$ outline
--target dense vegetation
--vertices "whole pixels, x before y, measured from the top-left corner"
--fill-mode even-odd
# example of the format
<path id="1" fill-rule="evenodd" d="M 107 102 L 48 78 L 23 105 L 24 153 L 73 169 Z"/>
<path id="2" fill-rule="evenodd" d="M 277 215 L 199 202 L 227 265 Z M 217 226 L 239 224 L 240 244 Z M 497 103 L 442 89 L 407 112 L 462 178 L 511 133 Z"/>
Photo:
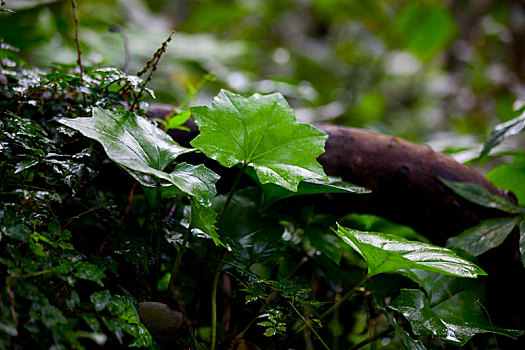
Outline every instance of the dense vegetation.
<path id="1" fill-rule="evenodd" d="M 198 82 L 185 81 L 188 91 L 169 92 L 154 80 L 155 92 L 147 87 L 170 55 L 170 40 L 177 41 L 178 32 L 163 42 L 157 37 L 160 48 L 142 62 L 146 66 L 136 75 L 87 59 L 49 66 L 45 52 L 31 51 L 30 33 L 5 31 L 1 49 L 0 96 L 0 277 L 6 286 L 0 290 L 0 347 L 8 349 L 37 348 L 154 347 L 175 345 L 184 348 L 326 348 L 369 347 L 418 349 L 468 345 L 486 348 L 515 345 L 522 331 L 500 328 L 492 322 L 484 305 L 484 270 L 478 266 L 478 257 L 503 243 L 513 230 L 520 232 L 520 250 L 524 263 L 525 235 L 522 150 L 505 151 L 514 162 L 496 167 L 487 177 L 517 195 L 515 203 L 475 185 L 442 181 L 459 195 L 482 206 L 498 209 L 500 215 L 449 239 L 442 249 L 411 229 L 374 216 L 351 213 L 339 218 L 302 199 L 309 195 L 333 192 L 355 197 L 370 191 L 326 175 L 316 159 L 324 150 L 327 135 L 309 125 L 297 123 L 294 112 L 280 93 L 241 95 L 221 89 L 210 106 L 189 106 L 203 85 L 219 87 L 235 77 L 216 66 L 214 77 L 201 71 L 230 58 L 212 56 L 209 63 L 205 47 L 198 54 Z M 277 63 L 297 69 L 293 81 L 272 81 L 297 105 L 311 103 L 309 108 L 344 100 L 350 88 L 332 87 L 325 71 L 334 67 L 316 65 L 298 53 L 284 62 L 287 49 L 279 47 L 272 53 Z M 449 11 L 440 5 L 406 6 L 399 12 L 398 31 L 410 25 L 412 16 L 426 15 L 440 24 L 434 48 L 414 39 L 406 47 L 423 62 L 433 58 L 455 32 Z M 66 33 L 74 19 L 88 22 L 82 11 L 71 13 L 71 1 L 58 2 L 3 13 L 3 26 L 45 15 Z M 477 162 L 487 161 L 504 140 L 525 130 L 524 110 L 503 109 L 503 121 L 488 136 Z M 196 11 L 202 21 L 187 19 L 186 26 L 196 32 L 218 23 L 212 17 L 228 13 L 221 29 L 227 33 L 249 8 L 212 6 Z M 165 120 L 154 122 L 145 118 L 149 100 L 157 94 L 177 105 Z M 170 130 L 188 131 L 184 124 L 192 115 L 200 134 L 188 144 L 180 146 L 165 133 Z M 374 109 L 387 94 L 367 92 L 362 96 L 361 117 L 383 119 Z M 323 20 L 338 13 L 339 2 L 316 1 L 315 6 Z M 308 74 L 325 76 L 326 82 L 316 81 L 317 96 L 308 95 Z M 258 5 L 286 16 L 291 12 L 275 9 L 272 2 Z M 236 91 L 249 92 L 263 85 L 237 86 Z M 243 33 L 255 41 L 259 32 L 254 30 Z M 105 45 L 89 47 L 87 58 Z M 370 6 L 376 15 L 387 8 Z M 94 30 L 92 41 L 105 35 Z M 245 63 L 244 72 L 257 69 Z M 358 70 L 355 60 L 346 63 Z M 81 50 L 73 44 L 74 54 Z"/>

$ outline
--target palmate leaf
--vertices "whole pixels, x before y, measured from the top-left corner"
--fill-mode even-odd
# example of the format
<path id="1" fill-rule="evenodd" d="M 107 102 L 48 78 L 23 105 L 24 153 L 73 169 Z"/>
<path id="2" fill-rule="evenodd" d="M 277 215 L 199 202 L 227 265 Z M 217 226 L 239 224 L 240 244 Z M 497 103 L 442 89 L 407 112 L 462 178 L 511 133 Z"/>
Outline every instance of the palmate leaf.
<path id="1" fill-rule="evenodd" d="M 503 335 L 515 339 L 520 336 L 524 332 L 516 330 L 511 330 L 494 327 L 487 318 L 477 299 L 478 294 L 472 290 L 466 290 L 453 295 L 443 302 L 433 307 L 430 307 L 423 292 L 419 290 L 409 289 L 402 289 L 399 296 L 389 304 L 389 308 L 402 313 L 411 325 L 414 334 L 419 335 L 427 335 L 432 334 L 445 341 L 457 345 L 464 345 L 473 335 L 481 333 L 494 333 Z"/>
<path id="2" fill-rule="evenodd" d="M 63 124 L 80 132 L 84 135 L 101 143 L 109 158 L 126 170 L 145 187 L 153 187 L 159 184 L 164 188 L 173 192 L 174 188 L 183 193 L 191 196 L 200 203 L 209 206 L 216 192 L 214 184 L 218 181 L 218 175 L 201 165 L 195 166 L 184 163 L 178 164 L 171 174 L 162 171 L 180 155 L 192 151 L 177 144 L 164 132 L 145 119 L 130 112 L 117 112 L 95 108 L 91 117 L 58 120 Z"/>
<path id="3" fill-rule="evenodd" d="M 247 165 L 254 168 L 261 183 L 273 183 L 295 192 L 301 180 L 309 179 L 328 180 L 321 166 L 316 160 L 319 155 L 324 152 L 324 145 L 328 136 L 310 125 L 297 123 L 294 113 L 281 94 L 262 95 L 256 94 L 247 98 L 222 89 L 214 101 L 212 107 L 200 106 L 190 108 L 200 133 L 190 144 L 227 168 L 239 164 Z"/>
<path id="4" fill-rule="evenodd" d="M 500 245 L 508 236 L 519 221 L 520 217 L 513 217 L 509 218 L 497 218 L 485 220 L 473 227 L 466 230 L 458 236 L 452 237 L 447 240 L 447 245 L 457 247 L 462 249 L 474 256 L 478 256 L 491 249 Z"/>
<path id="5" fill-rule="evenodd" d="M 388 234 L 371 232 L 366 232 L 345 228 L 339 225 L 335 232 L 348 244 L 360 254 L 367 262 L 370 276 L 387 272 L 399 272 L 405 269 L 418 269 L 436 272 L 447 275 L 461 277 L 475 278 L 479 275 L 487 275 L 482 269 L 474 264 L 458 256 L 452 251 L 448 249 L 435 246 L 430 244 L 407 240 L 397 236 Z"/>

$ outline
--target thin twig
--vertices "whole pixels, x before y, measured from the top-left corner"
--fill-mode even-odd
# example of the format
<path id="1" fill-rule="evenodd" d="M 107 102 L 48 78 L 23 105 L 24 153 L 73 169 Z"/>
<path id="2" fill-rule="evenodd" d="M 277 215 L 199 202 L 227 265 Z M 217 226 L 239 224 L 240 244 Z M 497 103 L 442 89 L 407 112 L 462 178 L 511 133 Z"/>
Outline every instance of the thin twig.
<path id="1" fill-rule="evenodd" d="M 75 25 L 75 37 L 77 49 L 77 63 L 79 67 L 80 71 L 80 78 L 83 79 L 83 68 L 81 56 L 82 55 L 81 50 L 79 39 L 78 27 L 79 23 L 76 9 L 77 9 L 76 1 L 75 0 L 71 0 L 72 9 L 73 17 Z"/>

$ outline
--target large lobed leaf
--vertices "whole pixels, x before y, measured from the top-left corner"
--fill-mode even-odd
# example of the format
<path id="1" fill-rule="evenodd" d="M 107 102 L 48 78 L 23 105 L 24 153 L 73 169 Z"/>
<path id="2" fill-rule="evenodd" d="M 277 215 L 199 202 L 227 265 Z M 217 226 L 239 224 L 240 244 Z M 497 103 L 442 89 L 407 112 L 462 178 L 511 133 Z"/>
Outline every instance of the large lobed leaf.
<path id="1" fill-rule="evenodd" d="M 79 131 L 84 135 L 101 143 L 109 158 L 115 162 L 127 171 L 144 186 L 152 187 L 158 184 L 172 192 L 174 187 L 178 192 L 193 196 L 199 203 L 209 206 L 216 192 L 214 184 L 218 181 L 218 175 L 201 165 L 195 166 L 184 163 L 178 164 L 171 174 L 162 171 L 178 157 L 177 156 L 194 150 L 180 146 L 164 132 L 145 119 L 130 112 L 117 112 L 95 108 L 92 117 L 69 119 L 59 119 L 60 123 Z"/>
<path id="2" fill-rule="evenodd" d="M 212 108 L 204 106 L 191 107 L 190 109 L 201 133 L 191 142 L 192 146 L 202 151 L 209 157 L 216 160 L 225 167 L 231 167 L 238 164 L 248 165 L 254 168 L 261 183 L 273 183 L 295 192 L 301 180 L 309 179 L 328 180 L 321 166 L 316 160 L 319 155 L 324 152 L 324 145 L 328 136 L 310 125 L 297 123 L 294 113 L 281 94 L 260 95 L 256 94 L 247 98 L 222 89 L 214 99 Z"/>
<path id="3" fill-rule="evenodd" d="M 423 292 L 419 290 L 409 289 L 402 289 L 400 295 L 390 303 L 388 307 L 401 313 L 405 316 L 411 325 L 414 334 L 419 335 L 425 335 L 434 334 L 440 339 L 456 345 L 464 345 L 473 335 L 481 333 L 495 333 L 510 337 L 514 339 L 520 336 L 524 332 L 516 330 L 511 330 L 494 327 L 485 315 L 483 310 L 477 298 L 478 294 L 471 290 L 466 290 L 453 295 L 449 298 L 433 307 L 429 305 Z"/>
<path id="4" fill-rule="evenodd" d="M 462 277 L 476 278 L 479 275 L 487 275 L 482 269 L 469 261 L 458 256 L 452 251 L 448 249 L 435 246 L 430 244 L 407 240 L 397 236 L 388 234 L 371 232 L 365 232 L 346 228 L 338 225 L 338 229 L 335 231 L 342 239 L 359 253 L 364 258 L 368 265 L 370 276 L 387 272 L 398 272 L 405 269 L 418 269 L 436 272 L 447 275 Z"/>

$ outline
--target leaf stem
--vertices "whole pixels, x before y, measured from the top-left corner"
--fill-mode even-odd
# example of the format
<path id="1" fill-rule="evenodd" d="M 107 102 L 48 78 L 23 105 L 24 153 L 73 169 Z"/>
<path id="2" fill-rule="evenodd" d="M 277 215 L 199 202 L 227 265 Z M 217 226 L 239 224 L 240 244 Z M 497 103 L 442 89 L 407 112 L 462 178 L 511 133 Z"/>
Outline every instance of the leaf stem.
<path id="1" fill-rule="evenodd" d="M 172 296 L 173 292 L 173 286 L 180 266 L 181 260 L 191 233 L 191 226 L 192 225 L 188 224 L 188 227 L 184 234 L 183 241 L 175 262 L 172 268 L 172 273 L 169 281 L 168 290 L 168 296 Z M 191 218 L 190 221 L 191 223 Z"/>
<path id="2" fill-rule="evenodd" d="M 227 198 L 225 202 L 217 219 L 217 226 L 219 226 L 226 211 L 238 186 L 248 164 L 246 163 L 245 163 L 238 173 L 230 190 L 227 196 Z"/>

